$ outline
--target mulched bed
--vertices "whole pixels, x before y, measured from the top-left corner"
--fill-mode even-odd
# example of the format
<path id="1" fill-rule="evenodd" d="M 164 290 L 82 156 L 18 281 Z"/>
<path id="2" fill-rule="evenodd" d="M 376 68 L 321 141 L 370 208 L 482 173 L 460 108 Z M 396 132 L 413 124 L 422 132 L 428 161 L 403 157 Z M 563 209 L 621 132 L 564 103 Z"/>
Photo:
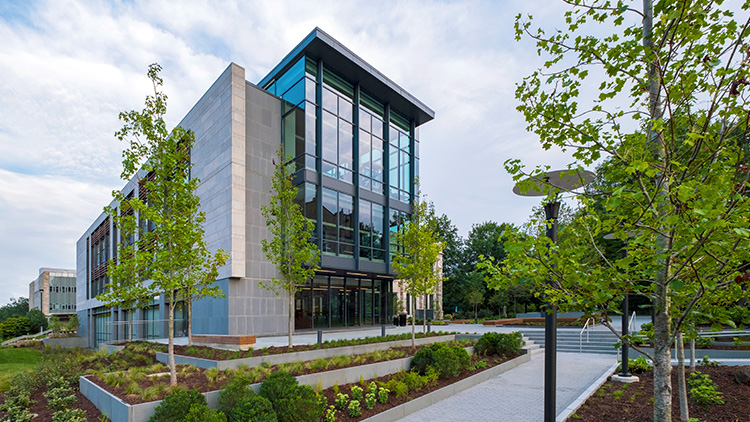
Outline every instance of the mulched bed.
<path id="1" fill-rule="evenodd" d="M 638 375 L 640 382 L 631 384 L 623 390 L 624 383 L 608 381 L 593 395 L 584 403 L 571 420 L 600 422 L 605 421 L 653 421 L 653 404 L 650 400 L 653 396 L 653 372 Z M 706 422 L 712 421 L 727 422 L 750 421 L 750 386 L 736 383 L 733 374 L 741 369 L 750 367 L 726 366 L 717 367 L 698 367 L 698 371 L 709 375 L 717 390 L 723 394 L 725 404 L 715 405 L 705 409 L 693 404 L 689 405 L 690 417 Z M 677 370 L 673 367 L 672 376 L 672 420 L 679 421 L 679 397 L 677 393 Z M 615 391 L 624 391 L 623 395 L 618 399 L 615 395 Z M 690 373 L 689 369 L 686 372 L 686 378 Z"/>
<path id="2" fill-rule="evenodd" d="M 362 399 L 362 415 L 358 417 L 351 417 L 346 410 L 336 412 L 336 422 L 348 422 L 359 421 L 390 409 L 454 383 L 484 371 L 515 358 L 516 356 L 508 358 L 504 358 L 500 356 L 491 356 L 487 357 L 472 355 L 472 364 L 480 360 L 485 360 L 489 365 L 485 368 L 479 369 L 472 371 L 464 370 L 459 377 L 448 379 L 438 379 L 435 385 L 426 387 L 418 391 L 411 391 L 398 398 L 392 391 L 389 395 L 388 401 L 384 404 L 378 403 L 370 410 L 366 409 Z M 321 391 L 321 392 L 327 399 L 330 406 L 335 403 L 335 394 L 332 387 Z M 360 385 L 357 383 L 352 383 L 339 386 L 339 391 L 352 397 L 350 389 L 352 385 Z M 366 387 L 371 381 L 386 382 L 390 380 L 394 375 L 388 375 L 371 380 L 367 380 L 366 384 L 363 388 L 367 391 Z"/>
<path id="3" fill-rule="evenodd" d="M 30 407 L 29 411 L 38 415 L 33 421 L 52 421 L 54 410 L 49 409 L 46 399 L 43 394 L 47 390 L 40 389 L 31 396 L 31 399 L 37 401 Z M 76 403 L 71 408 L 81 409 L 86 411 L 86 418 L 87 422 L 97 422 L 102 420 L 103 415 L 95 405 L 91 402 L 76 389 L 75 391 Z"/>
<path id="4" fill-rule="evenodd" d="M 188 346 L 174 345 L 175 354 L 195 357 L 212 360 L 228 360 L 245 358 L 279 354 L 323 349 L 328 348 L 345 347 L 346 345 L 335 342 L 329 343 L 306 345 L 297 345 L 292 347 L 284 346 L 279 347 L 275 346 L 265 348 L 242 351 L 222 350 L 204 346 Z M 433 332 L 429 333 L 416 333 L 416 338 L 434 337 L 453 334 L 445 332 Z M 371 344 L 376 344 L 380 342 L 361 340 L 363 341 L 352 340 L 352 345 Z M 192 350 L 198 350 L 197 354 Z M 406 341 L 411 339 L 410 336 Z"/>
<path id="5" fill-rule="evenodd" d="M 200 392 L 207 392 L 222 389 L 228 380 L 227 373 L 229 372 L 219 371 L 219 375 L 215 380 L 210 380 L 206 374 L 210 371 L 204 369 L 189 367 L 192 369 L 186 374 L 180 375 L 180 370 L 188 365 L 177 365 L 177 382 L 180 387 L 184 387 L 188 389 L 196 389 Z M 147 402 L 153 400 L 143 400 L 140 394 L 126 394 L 125 385 L 113 387 L 97 377 L 90 376 L 88 379 L 112 394 L 120 398 L 128 404 L 135 404 Z M 165 375 L 155 378 L 148 377 L 138 382 L 139 386 L 144 390 L 152 386 L 159 384 L 169 385 L 169 375 Z M 329 368 L 328 370 L 339 369 L 375 363 L 376 361 L 370 357 L 360 362 L 334 368 Z M 405 354 L 398 359 L 405 358 L 413 355 L 411 347 L 398 347 L 390 349 L 403 351 Z M 296 376 L 309 374 L 322 371 L 316 371 L 309 368 L 304 368 L 301 372 L 293 374 Z M 156 400 L 163 398 L 165 394 L 161 394 Z M 417 346 L 417 350 L 425 346 Z M 275 365 L 270 368 L 277 368 Z M 167 368 L 164 372 L 168 372 Z"/>

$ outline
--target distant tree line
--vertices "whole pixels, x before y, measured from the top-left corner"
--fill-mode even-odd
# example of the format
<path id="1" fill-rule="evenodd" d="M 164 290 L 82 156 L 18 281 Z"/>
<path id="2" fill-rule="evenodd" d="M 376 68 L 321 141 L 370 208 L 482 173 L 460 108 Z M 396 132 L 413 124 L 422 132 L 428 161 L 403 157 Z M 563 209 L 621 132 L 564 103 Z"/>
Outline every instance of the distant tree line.
<path id="1" fill-rule="evenodd" d="M 47 319 L 41 311 L 37 309 L 28 310 L 28 298 L 11 298 L 9 303 L 0 308 L 0 337 L 3 340 L 33 333 L 37 333 L 47 328 L 48 324 Z"/>

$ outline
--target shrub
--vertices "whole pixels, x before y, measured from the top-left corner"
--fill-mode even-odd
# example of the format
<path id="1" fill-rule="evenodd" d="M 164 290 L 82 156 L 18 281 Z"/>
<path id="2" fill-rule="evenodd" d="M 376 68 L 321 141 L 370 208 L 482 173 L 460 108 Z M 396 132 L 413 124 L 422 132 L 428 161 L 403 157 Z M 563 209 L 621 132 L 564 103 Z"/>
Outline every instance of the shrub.
<path id="1" fill-rule="evenodd" d="M 323 414 L 326 406 L 322 401 L 318 399 L 311 386 L 300 386 L 295 378 L 288 373 L 282 371 L 278 371 L 271 374 L 260 386 L 260 394 L 271 402 L 279 422 L 294 421 L 303 421 L 318 422 Z"/>
<path id="2" fill-rule="evenodd" d="M 335 403 L 335 407 L 340 410 L 344 410 L 349 400 L 349 396 L 346 394 L 338 393 L 336 394 Z"/>
<path id="3" fill-rule="evenodd" d="M 690 400 L 691 402 L 700 406 L 706 408 L 714 404 L 723 404 L 724 402 L 722 394 L 717 391 L 713 382 L 708 375 L 700 372 L 694 372 L 689 375 L 688 385 L 689 387 Z"/>
<path id="4" fill-rule="evenodd" d="M 238 402 L 252 393 L 248 387 L 251 383 L 249 379 L 240 374 L 235 374 L 234 376 L 230 377 L 224 389 L 219 392 L 217 409 L 226 415 L 229 416 L 232 410 Z"/>
<path id="5" fill-rule="evenodd" d="M 270 401 L 263 397 L 255 394 L 252 392 L 239 400 L 229 415 L 228 422 L 245 422 L 249 421 L 258 422 L 277 422 L 277 416 Z"/>
<path id="6" fill-rule="evenodd" d="M 387 403 L 389 390 L 386 388 L 381 387 L 378 392 L 378 401 L 383 404 Z"/>
<path id="7" fill-rule="evenodd" d="M 699 337 L 696 339 L 696 343 L 697 347 L 702 348 L 707 348 L 711 346 L 715 341 L 715 338 L 711 337 Z"/>
<path id="8" fill-rule="evenodd" d="M 706 367 L 715 367 L 719 365 L 720 364 L 716 361 L 710 361 L 708 356 L 706 354 L 703 359 L 699 362 L 701 366 Z"/>
<path id="9" fill-rule="evenodd" d="M 335 422 L 336 418 L 336 414 L 337 410 L 334 406 L 331 406 L 326 410 L 325 415 L 325 422 Z"/>
<path id="10" fill-rule="evenodd" d="M 59 410 L 54 413 L 52 418 L 52 422 L 86 422 L 86 412 L 81 409 L 62 409 L 64 410 Z"/>
<path id="11" fill-rule="evenodd" d="M 636 359 L 628 359 L 628 369 L 630 373 L 641 374 L 649 372 L 653 369 L 651 364 L 642 356 L 640 356 Z M 621 364 L 616 371 L 621 371 Z"/>
<path id="12" fill-rule="evenodd" d="M 365 406 L 367 410 L 372 409 L 375 405 L 377 401 L 376 394 L 374 393 L 368 393 L 365 398 Z"/>
<path id="13" fill-rule="evenodd" d="M 398 398 L 399 397 L 404 396 L 408 391 L 409 390 L 407 385 L 404 382 L 398 381 L 393 385 L 392 389 Z"/>
<path id="14" fill-rule="evenodd" d="M 195 404 L 191 406 L 188 412 L 182 420 L 184 422 L 226 422 L 227 418 L 223 412 L 215 410 L 211 410 L 206 406 Z"/>
<path id="15" fill-rule="evenodd" d="M 457 376 L 461 370 L 468 368 L 470 364 L 470 357 L 464 348 L 457 345 L 453 346 L 449 346 L 443 343 L 436 343 L 419 350 L 411 362 L 411 370 L 422 374 L 426 374 L 429 367 L 434 367 L 440 376 L 445 378 Z"/>
<path id="16" fill-rule="evenodd" d="M 71 388 L 65 386 L 63 387 L 59 387 L 53 388 L 44 394 L 48 401 L 48 406 L 53 409 L 59 410 L 63 410 L 72 406 L 76 402 L 76 398 Z"/>
<path id="17" fill-rule="evenodd" d="M 351 387 L 352 399 L 358 401 L 362 399 L 363 395 L 363 389 L 360 387 L 355 385 Z"/>
<path id="18" fill-rule="evenodd" d="M 485 355 L 498 355 L 506 357 L 516 355 L 521 353 L 521 349 L 525 343 L 520 332 L 506 333 L 497 333 L 491 332 L 483 334 L 474 347 L 475 353 Z"/>
<path id="19" fill-rule="evenodd" d="M 185 409 L 189 409 L 194 405 L 199 405 L 208 406 L 205 397 L 196 390 L 179 390 L 168 395 L 165 398 L 156 408 L 154 414 L 149 420 L 149 422 L 181 422 L 185 414 Z"/>
<path id="20" fill-rule="evenodd" d="M 348 412 L 351 417 L 357 417 L 361 415 L 361 405 L 359 401 L 355 400 L 351 400 L 348 406 Z"/>
<path id="21" fill-rule="evenodd" d="M 377 385 L 373 380 L 368 386 L 368 392 L 371 393 L 376 393 L 377 391 Z"/>

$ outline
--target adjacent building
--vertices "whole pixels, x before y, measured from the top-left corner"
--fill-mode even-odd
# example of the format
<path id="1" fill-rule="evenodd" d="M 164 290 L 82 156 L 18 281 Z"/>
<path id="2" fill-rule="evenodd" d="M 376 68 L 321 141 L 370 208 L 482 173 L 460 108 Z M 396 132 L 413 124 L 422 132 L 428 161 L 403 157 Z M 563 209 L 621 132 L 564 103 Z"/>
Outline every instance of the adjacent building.
<path id="1" fill-rule="evenodd" d="M 314 240 L 322 250 L 321 270 L 295 298 L 295 329 L 359 326 L 389 323 L 394 312 L 393 275 L 391 264 L 395 231 L 411 213 L 411 202 L 415 193 L 414 180 L 419 173 L 419 126 L 433 119 L 434 111 L 317 27 L 262 79 L 255 84 L 245 80 L 245 69 L 232 62 L 179 124 L 195 133 L 196 141 L 191 154 L 193 176 L 201 180 L 196 193 L 201 199 L 201 210 L 206 213 L 205 236 L 211 250 L 223 249 L 231 255 L 216 281 L 225 294 L 225 298 L 200 300 L 193 305 L 193 332 L 209 334 L 273 335 L 287 332 L 288 298 L 260 288 L 259 283 L 277 276 L 276 268 L 263 255 L 260 241 L 270 236 L 259 208 L 269 202 L 274 160 L 280 143 L 295 162 L 294 184 L 299 188 L 298 200 L 306 217 L 315 223 Z M 124 337 L 123 323 L 133 311 L 133 319 L 140 321 L 135 337 L 164 337 L 167 306 L 163 297 L 148 298 L 150 303 L 140 309 L 106 309 L 95 297 L 107 287 L 106 271 L 109 258 L 116 258 L 116 244 L 122 240 L 110 218 L 102 213 L 77 241 L 77 306 L 81 326 L 78 334 L 89 337 L 91 345 Z M 137 176 L 123 188 L 123 194 L 137 196 L 142 194 Z M 177 320 L 187 318 L 179 305 Z"/>
<path id="2" fill-rule="evenodd" d="M 29 283 L 29 310 L 36 309 L 40 310 L 45 316 L 49 317 L 55 315 L 64 320 L 76 312 L 76 270 L 67 269 L 45 268 L 40 268 L 38 278 Z"/>

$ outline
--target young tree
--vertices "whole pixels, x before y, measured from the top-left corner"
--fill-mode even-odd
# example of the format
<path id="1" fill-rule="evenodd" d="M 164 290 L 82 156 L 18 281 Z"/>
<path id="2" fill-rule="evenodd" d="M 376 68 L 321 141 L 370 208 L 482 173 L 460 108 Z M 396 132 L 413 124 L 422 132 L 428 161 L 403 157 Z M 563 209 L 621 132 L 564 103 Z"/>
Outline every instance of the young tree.
<path id="1" fill-rule="evenodd" d="M 469 304 L 473 306 L 475 318 L 475 322 L 478 322 L 477 313 L 477 308 L 484 300 L 484 294 L 482 290 L 477 288 L 468 291 L 466 295 L 466 299 Z"/>
<path id="2" fill-rule="evenodd" d="M 140 181 L 148 197 L 129 197 L 117 190 L 113 195 L 123 210 L 134 210 L 123 214 L 110 208 L 106 209 L 120 229 L 124 238 L 134 240 L 118 244 L 118 259 L 109 261 L 108 274 L 112 281 L 100 299 L 108 303 L 116 303 L 116 297 L 122 295 L 127 304 L 158 294 L 165 296 L 168 306 L 168 350 L 172 386 L 177 382 L 174 357 L 174 313 L 180 291 L 185 289 L 185 270 L 200 261 L 204 267 L 216 269 L 223 260 L 223 251 L 214 255 L 207 251 L 202 226 L 206 216 L 199 211 L 199 199 L 194 193 L 200 180 L 190 177 L 190 151 L 194 142 L 194 134 L 178 126 L 169 131 L 164 120 L 167 97 L 159 90 L 163 83 L 159 75 L 161 68 L 158 64 L 152 64 L 147 72 L 154 89 L 154 95 L 147 97 L 143 111 L 122 112 L 119 116 L 125 125 L 116 134 L 117 139 L 129 143 L 123 152 L 122 179 L 127 181 L 134 177 L 143 176 Z"/>
<path id="3" fill-rule="evenodd" d="M 438 241 L 427 218 L 428 206 L 426 202 L 419 200 L 419 194 L 413 204 L 411 218 L 405 222 L 396 233 L 396 239 L 399 247 L 393 258 L 393 269 L 396 274 L 403 289 L 410 294 L 414 301 L 414 309 L 416 309 L 416 297 L 433 293 L 436 286 L 442 280 L 442 276 L 436 267 L 439 254 L 443 247 L 442 243 Z M 412 317 L 412 348 L 415 349 L 415 317 Z"/>
<path id="4" fill-rule="evenodd" d="M 549 56 L 544 68 L 529 76 L 516 88 L 519 108 L 545 148 L 556 146 L 572 151 L 575 160 L 570 169 L 579 169 L 605 157 L 613 163 L 598 175 L 612 187 L 596 198 L 584 198 L 584 205 L 604 204 L 600 212 L 590 207 L 578 217 L 580 223 L 568 228 L 566 245 L 554 245 L 545 238 L 516 235 L 505 245 L 509 255 L 504 266 L 487 266 L 495 272 L 489 284 L 494 287 L 507 286 L 522 276 L 534 280 L 549 300 L 562 308 L 615 313 L 625 293 L 651 296 L 654 307 L 654 421 L 671 421 L 670 346 L 693 307 L 707 296 L 722 294 L 735 299 L 747 295 L 747 282 L 742 277 L 744 263 L 749 261 L 748 142 L 750 123 L 747 111 L 748 59 L 748 2 L 734 10 L 744 15 L 739 25 L 732 17 L 734 13 L 719 2 L 706 0 L 644 1 L 641 9 L 623 1 L 569 1 L 572 9 L 565 14 L 567 29 L 547 34 L 542 30 L 532 30 L 528 21 L 517 18 L 517 37 L 525 34 L 536 40 L 539 52 Z M 627 242 L 628 257 L 607 260 L 594 239 L 610 232 Z M 543 173 L 541 167 L 527 173 L 518 160 L 508 160 L 505 168 L 518 180 Z M 599 87 L 592 104 L 586 104 L 580 95 L 583 87 Z M 611 34 L 598 38 L 583 32 L 604 23 Z M 590 265 L 593 253 L 603 258 L 598 264 Z"/>
<path id="5" fill-rule="evenodd" d="M 262 249 L 267 258 L 275 264 L 281 276 L 280 279 L 273 278 L 269 283 L 260 283 L 262 287 L 274 291 L 277 295 L 282 291 L 287 292 L 289 300 L 288 346 L 292 347 L 294 324 L 294 297 L 299 288 L 312 278 L 319 268 L 320 252 L 316 244 L 310 241 L 312 236 L 313 224 L 303 216 L 301 208 L 295 201 L 299 191 L 292 183 L 291 175 L 288 169 L 290 157 L 286 157 L 281 146 L 278 152 L 272 183 L 272 197 L 269 205 L 261 207 L 262 214 L 266 220 L 266 224 L 272 235 L 271 241 L 262 239 Z"/>

